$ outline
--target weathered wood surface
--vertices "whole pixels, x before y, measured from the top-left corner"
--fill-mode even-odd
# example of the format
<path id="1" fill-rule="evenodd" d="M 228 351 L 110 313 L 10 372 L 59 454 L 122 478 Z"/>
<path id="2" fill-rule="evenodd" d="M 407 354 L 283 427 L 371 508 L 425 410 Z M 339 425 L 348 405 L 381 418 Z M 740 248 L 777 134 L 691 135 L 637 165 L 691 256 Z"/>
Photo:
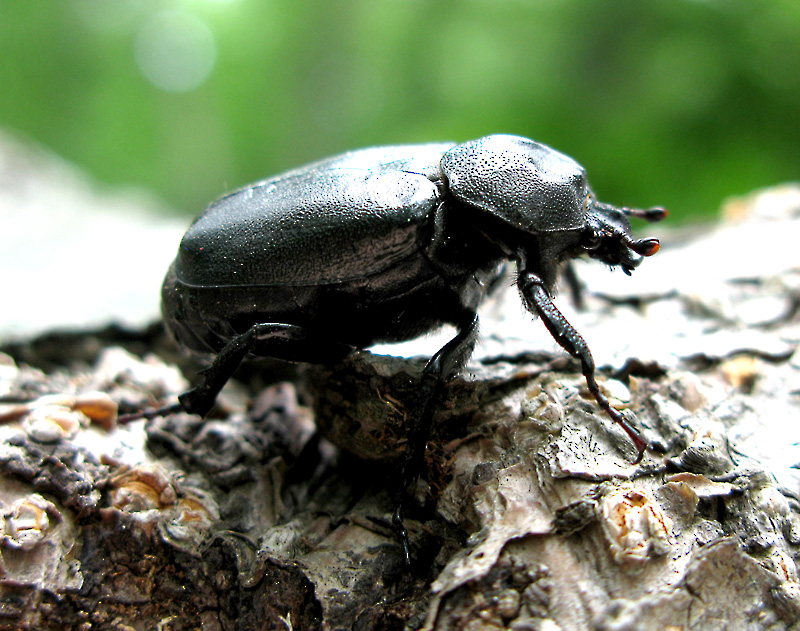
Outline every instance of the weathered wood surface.
<path id="1" fill-rule="evenodd" d="M 587 397 L 579 372 L 523 309 L 511 287 L 482 311 L 482 342 L 466 375 L 448 388 L 407 518 L 416 562 L 406 569 L 390 529 L 392 466 L 362 457 L 391 459 L 403 446 L 403 423 L 422 361 L 360 354 L 339 367 L 300 369 L 255 364 L 224 391 L 214 416 L 205 421 L 183 414 L 118 426 L 114 414 L 152 405 L 185 389 L 175 353 L 156 326 L 142 332 L 117 329 L 40 337 L 6 345 L 0 359 L 0 395 L 30 404 L 3 404 L 0 455 L 1 538 L 0 627 L 38 629 L 494 629 L 539 630 L 634 629 L 800 629 L 800 591 L 796 564 L 800 543 L 800 236 L 800 188 L 784 186 L 731 204 L 724 224 L 665 235 L 665 247 L 630 278 L 587 264 L 577 270 L 587 289 L 585 311 L 575 312 L 564 295 L 558 303 L 590 343 L 608 395 L 635 415 L 653 447 L 638 466 L 630 463 L 634 448 Z M 438 342 L 428 341 L 404 353 L 428 353 Z"/>

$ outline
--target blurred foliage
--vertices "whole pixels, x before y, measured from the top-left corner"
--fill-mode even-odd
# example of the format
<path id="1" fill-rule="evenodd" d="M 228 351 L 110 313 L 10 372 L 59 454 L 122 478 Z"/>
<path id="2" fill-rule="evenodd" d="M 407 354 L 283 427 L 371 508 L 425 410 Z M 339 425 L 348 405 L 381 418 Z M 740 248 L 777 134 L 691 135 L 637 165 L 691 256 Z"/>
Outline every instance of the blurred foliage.
<path id="1" fill-rule="evenodd" d="M 36 139 L 108 183 L 144 186 L 193 214 L 225 190 L 335 152 L 375 144 L 468 139 L 495 132 L 523 134 L 556 147 L 585 165 L 598 195 L 613 203 L 668 206 L 675 217 L 714 212 L 724 197 L 799 177 L 800 167 L 800 4 L 795 0 L 436 0 L 317 0 L 302 2 L 279 0 L 0 0 L 0 125 Z"/>

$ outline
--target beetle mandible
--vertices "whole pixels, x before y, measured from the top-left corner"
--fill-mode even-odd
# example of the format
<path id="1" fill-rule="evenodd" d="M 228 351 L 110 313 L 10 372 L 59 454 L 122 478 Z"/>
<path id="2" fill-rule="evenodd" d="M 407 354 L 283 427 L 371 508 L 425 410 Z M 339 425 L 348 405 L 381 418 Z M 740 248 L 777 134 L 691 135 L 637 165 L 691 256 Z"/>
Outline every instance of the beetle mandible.
<path id="1" fill-rule="evenodd" d="M 570 259 L 585 254 L 629 273 L 660 248 L 658 239 L 633 239 L 628 217 L 661 220 L 667 211 L 618 208 L 597 200 L 587 182 L 585 170 L 571 158 L 547 146 L 520 136 L 493 135 L 467 142 L 375 147 L 341 154 L 245 187 L 216 200 L 188 229 L 162 287 L 162 311 L 167 328 L 182 348 L 214 357 L 198 386 L 179 397 L 180 404 L 169 408 L 205 415 L 240 362 L 249 354 L 300 362 L 327 363 L 379 342 L 396 342 L 414 338 L 446 323 L 455 326 L 457 334 L 428 361 L 422 373 L 417 405 L 410 424 L 408 446 L 402 459 L 393 522 L 408 560 L 408 541 L 401 515 L 405 489 L 412 481 L 427 440 L 435 405 L 445 383 L 463 369 L 474 347 L 478 330 L 477 308 L 510 260 L 517 265 L 517 285 L 526 309 L 540 318 L 556 341 L 580 363 L 588 388 L 599 406 L 627 432 L 641 457 L 647 444 L 627 418 L 611 405 L 596 382 L 594 362 L 586 342 L 554 305 L 552 297 L 559 270 Z"/>

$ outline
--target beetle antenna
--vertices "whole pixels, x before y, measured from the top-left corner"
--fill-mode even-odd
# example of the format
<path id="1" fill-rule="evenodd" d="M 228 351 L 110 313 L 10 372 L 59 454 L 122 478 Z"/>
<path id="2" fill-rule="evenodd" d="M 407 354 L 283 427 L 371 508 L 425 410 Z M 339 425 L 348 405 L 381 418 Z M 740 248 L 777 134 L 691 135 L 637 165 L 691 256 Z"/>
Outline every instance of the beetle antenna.
<path id="1" fill-rule="evenodd" d="M 654 255 L 660 249 L 660 241 L 656 238 L 646 238 L 638 240 L 634 240 L 627 234 L 619 230 L 613 230 L 612 234 L 632 250 L 641 256 L 648 257 Z"/>
<path id="2" fill-rule="evenodd" d="M 648 257 L 654 255 L 660 249 L 660 241 L 656 238 L 648 238 L 637 240 L 633 240 L 629 238 L 625 240 L 625 244 L 637 253 L 642 256 Z"/>
<path id="3" fill-rule="evenodd" d="M 668 215 L 668 211 L 662 207 L 654 207 L 647 209 L 643 209 L 623 207 L 619 209 L 628 216 L 648 220 L 646 221 L 653 222 L 663 220 Z"/>

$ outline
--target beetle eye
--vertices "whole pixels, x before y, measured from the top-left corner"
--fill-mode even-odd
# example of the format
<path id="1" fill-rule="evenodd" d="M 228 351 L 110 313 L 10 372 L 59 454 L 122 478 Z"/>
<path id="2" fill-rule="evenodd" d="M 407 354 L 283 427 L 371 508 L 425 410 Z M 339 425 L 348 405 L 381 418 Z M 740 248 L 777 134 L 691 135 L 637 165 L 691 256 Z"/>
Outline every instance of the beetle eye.
<path id="1" fill-rule="evenodd" d="M 601 244 L 602 238 L 601 234 L 593 230 L 589 230 L 584 233 L 581 238 L 581 246 L 588 250 L 594 250 L 598 248 Z"/>

